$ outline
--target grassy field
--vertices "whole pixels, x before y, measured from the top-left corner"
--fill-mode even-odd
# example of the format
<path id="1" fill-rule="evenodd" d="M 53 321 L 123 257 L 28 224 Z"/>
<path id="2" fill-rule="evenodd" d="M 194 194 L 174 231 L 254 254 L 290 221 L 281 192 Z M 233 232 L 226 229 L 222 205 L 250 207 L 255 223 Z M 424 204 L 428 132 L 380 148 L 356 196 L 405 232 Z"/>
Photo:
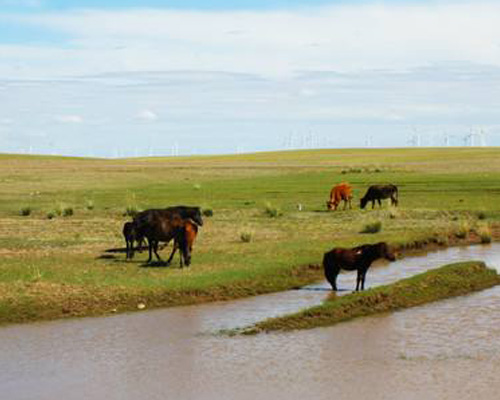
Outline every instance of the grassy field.
<path id="1" fill-rule="evenodd" d="M 500 213 L 500 148 L 418 149 L 379 149 L 299 151 L 231 156 L 108 160 L 14 155 L 0 155 L 0 323 L 86 315 L 97 315 L 135 309 L 142 303 L 148 308 L 231 298 L 285 289 L 313 281 L 322 276 L 322 271 L 310 265 L 319 263 L 324 252 L 335 246 L 348 246 L 384 240 L 396 245 L 432 238 L 444 244 L 458 236 L 478 240 L 477 233 L 469 236 L 471 231 L 482 232 L 485 237 L 498 237 Z M 106 249 L 124 247 L 120 228 L 129 217 L 123 216 L 127 208 L 165 207 L 178 204 L 199 205 L 214 212 L 202 228 L 195 246 L 192 268 L 178 269 L 178 258 L 170 268 L 143 267 L 146 254 L 138 254 L 133 261 L 125 261 L 125 253 L 104 253 Z M 400 189 L 400 207 L 359 210 L 359 199 L 369 184 L 394 182 Z M 327 212 L 325 203 L 332 185 L 346 180 L 354 186 L 354 210 Z M 360 234 L 365 225 L 377 221 L 382 223 L 381 232 L 374 234 Z M 73 215 L 62 216 L 70 208 Z M 169 249 L 162 251 L 168 257 Z"/>
<path id="2" fill-rule="evenodd" d="M 489 269 L 482 262 L 467 262 L 447 265 L 397 282 L 392 284 L 378 287 L 361 292 L 357 292 L 338 298 L 334 294 L 326 301 L 322 305 L 310 308 L 297 313 L 271 319 L 258 323 L 239 332 L 243 334 L 254 334 L 275 331 L 287 331 L 301 329 L 308 329 L 320 326 L 329 326 L 358 317 L 413 307 L 435 301 L 467 294 L 476 291 L 485 289 L 500 284 L 500 277 L 495 270 Z"/>

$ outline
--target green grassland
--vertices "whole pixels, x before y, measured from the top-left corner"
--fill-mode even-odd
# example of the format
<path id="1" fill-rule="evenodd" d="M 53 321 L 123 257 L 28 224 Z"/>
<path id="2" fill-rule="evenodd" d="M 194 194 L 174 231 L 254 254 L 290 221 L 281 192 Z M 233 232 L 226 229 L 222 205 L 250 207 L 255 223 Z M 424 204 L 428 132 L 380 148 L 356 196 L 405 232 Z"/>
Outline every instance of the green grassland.
<path id="1" fill-rule="evenodd" d="M 319 279 L 323 272 L 316 267 L 324 252 L 335 246 L 348 246 L 384 240 L 398 246 L 432 238 L 444 243 L 453 242 L 457 230 L 471 231 L 489 230 L 493 239 L 497 238 L 500 215 L 500 149 L 494 148 L 412 149 L 357 149 L 277 152 L 232 156 L 156 158 L 110 160 L 35 156 L 0 155 L 0 323 L 25 321 L 68 316 L 95 315 L 136 309 L 139 302 L 149 308 L 224 299 L 282 290 Z M 177 259 L 170 268 L 143 267 L 147 254 L 137 254 L 133 261 L 126 261 L 124 253 L 104 253 L 104 249 L 124 247 L 120 228 L 129 217 L 123 216 L 127 208 L 165 207 L 178 204 L 197 205 L 214 210 L 214 216 L 206 219 L 195 245 L 192 267 L 180 270 Z M 359 210 L 359 200 L 369 184 L 393 183 L 399 186 L 400 207 Z M 326 212 L 326 204 L 331 186 L 342 181 L 350 182 L 354 188 L 354 210 Z M 377 234 L 361 234 L 364 224 L 381 220 L 383 229 Z M 64 208 L 72 208 L 73 215 L 65 217 L 56 214 Z M 278 210 L 280 217 L 270 217 L 265 211 L 266 207 Z M 250 235 L 250 242 L 241 241 L 242 232 Z M 29 209 L 30 215 L 20 216 L 21 209 Z M 477 240 L 477 235 L 467 235 L 464 240 Z M 162 251 L 165 258 L 171 247 Z"/>

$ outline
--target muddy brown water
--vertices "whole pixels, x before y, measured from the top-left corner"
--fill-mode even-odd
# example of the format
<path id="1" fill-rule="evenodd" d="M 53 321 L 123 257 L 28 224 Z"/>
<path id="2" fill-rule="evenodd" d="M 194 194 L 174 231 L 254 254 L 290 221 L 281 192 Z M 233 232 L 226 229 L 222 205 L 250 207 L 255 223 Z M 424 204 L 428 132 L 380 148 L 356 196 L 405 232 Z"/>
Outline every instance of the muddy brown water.
<path id="1" fill-rule="evenodd" d="M 113 399 L 205 399 L 209 400 L 238 399 L 287 399 L 500 399 L 500 287 L 403 311 L 355 320 L 327 328 L 247 337 L 225 337 L 212 334 L 219 329 L 240 327 L 265 318 L 293 311 L 321 302 L 328 293 L 328 284 L 324 282 L 301 289 L 229 302 L 142 312 L 102 318 L 90 318 L 9 326 L 0 329 L 0 400 Z M 500 244 L 443 250 L 380 265 L 367 272 L 367 287 L 391 282 L 450 262 L 475 259 L 486 261 L 489 266 L 500 268 Z M 349 273 L 339 276 L 339 288 L 353 289 L 356 275 Z"/>

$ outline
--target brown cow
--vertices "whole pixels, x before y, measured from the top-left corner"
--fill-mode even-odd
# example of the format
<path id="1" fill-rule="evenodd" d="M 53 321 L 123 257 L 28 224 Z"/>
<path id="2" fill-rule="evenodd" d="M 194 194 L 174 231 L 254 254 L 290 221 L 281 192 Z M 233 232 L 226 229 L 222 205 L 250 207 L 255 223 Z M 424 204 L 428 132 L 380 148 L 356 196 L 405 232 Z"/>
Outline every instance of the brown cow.
<path id="1" fill-rule="evenodd" d="M 328 210 L 336 210 L 341 201 L 344 201 L 344 211 L 346 208 L 347 204 L 349 204 L 349 208 L 352 209 L 351 201 L 353 196 L 352 193 L 352 188 L 349 183 L 343 182 L 333 187 L 330 193 L 330 199 L 327 203 Z"/>
<path id="2" fill-rule="evenodd" d="M 180 267 L 183 268 L 183 258 L 186 266 L 189 266 L 191 262 L 191 257 L 193 245 L 197 235 L 198 231 L 198 225 L 190 220 L 185 220 L 182 227 L 177 229 L 175 233 L 174 239 L 174 243 L 172 252 L 167 262 L 168 265 L 172 260 L 177 249 L 180 249 Z"/>

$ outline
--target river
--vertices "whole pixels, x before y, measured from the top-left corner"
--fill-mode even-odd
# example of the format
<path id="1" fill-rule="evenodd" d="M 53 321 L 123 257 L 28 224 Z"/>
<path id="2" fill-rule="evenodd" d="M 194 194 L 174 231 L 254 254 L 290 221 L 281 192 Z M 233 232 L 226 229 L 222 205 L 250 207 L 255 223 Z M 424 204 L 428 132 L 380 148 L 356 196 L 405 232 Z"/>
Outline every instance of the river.
<path id="1" fill-rule="evenodd" d="M 323 282 L 301 289 L 233 301 L 124 314 L 109 317 L 77 319 L 6 326 L 0 329 L 0 400 L 102 399 L 107 400 L 149 399 L 196 400 L 337 399 L 500 399 L 500 287 L 403 311 L 358 319 L 327 328 L 243 337 L 228 337 L 214 334 L 217 330 L 244 326 L 268 317 L 294 311 L 320 302 L 329 294 L 327 282 Z M 387 283 L 452 262 L 475 259 L 486 261 L 489 266 L 500 268 L 500 244 L 442 250 L 372 267 L 367 273 L 366 288 Z M 339 275 L 338 283 L 341 290 L 355 287 L 355 273 Z"/>

